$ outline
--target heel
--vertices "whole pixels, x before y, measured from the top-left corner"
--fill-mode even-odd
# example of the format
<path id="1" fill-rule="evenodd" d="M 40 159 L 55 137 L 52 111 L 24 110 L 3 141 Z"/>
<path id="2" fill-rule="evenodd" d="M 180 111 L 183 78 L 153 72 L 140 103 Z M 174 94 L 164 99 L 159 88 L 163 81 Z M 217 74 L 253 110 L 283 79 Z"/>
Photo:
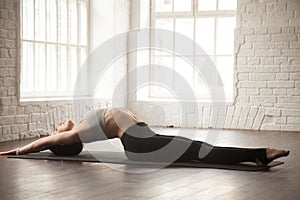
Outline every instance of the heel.
<path id="1" fill-rule="evenodd" d="M 272 160 L 267 158 L 267 149 L 260 149 L 257 154 L 256 159 L 257 159 L 256 161 L 257 163 L 261 163 L 263 165 L 267 165 L 271 162 L 274 160 Z"/>

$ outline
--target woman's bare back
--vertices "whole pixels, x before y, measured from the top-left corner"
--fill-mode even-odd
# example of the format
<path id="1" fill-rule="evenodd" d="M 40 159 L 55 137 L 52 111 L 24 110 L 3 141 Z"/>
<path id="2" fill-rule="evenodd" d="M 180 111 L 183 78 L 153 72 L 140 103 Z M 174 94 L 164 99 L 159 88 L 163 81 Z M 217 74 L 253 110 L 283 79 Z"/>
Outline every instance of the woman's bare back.
<path id="1" fill-rule="evenodd" d="M 135 124 L 139 122 L 144 122 L 127 109 L 123 108 L 110 108 L 106 111 L 104 119 L 105 118 L 104 122 L 106 131 L 108 133 L 109 133 L 111 138 L 112 138 L 116 137 L 121 138 L 124 132 L 130 127 Z"/>

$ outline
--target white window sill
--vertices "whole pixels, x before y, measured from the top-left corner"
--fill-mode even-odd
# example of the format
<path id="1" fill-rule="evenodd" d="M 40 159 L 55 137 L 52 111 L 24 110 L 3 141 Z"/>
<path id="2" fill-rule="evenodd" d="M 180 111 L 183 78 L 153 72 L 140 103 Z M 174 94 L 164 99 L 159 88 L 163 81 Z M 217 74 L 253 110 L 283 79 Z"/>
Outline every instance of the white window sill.
<path id="1" fill-rule="evenodd" d="M 20 103 L 24 103 L 39 102 L 55 102 L 66 101 L 70 101 L 68 102 L 74 101 L 74 97 L 45 97 L 31 98 L 27 97 L 29 98 L 20 98 Z M 107 102 L 111 102 L 111 99 L 102 99 L 96 98 L 89 96 L 85 96 L 81 97 L 77 97 L 76 100 L 82 101 L 80 100 L 86 101 L 84 100 L 88 101 Z"/>
<path id="2" fill-rule="evenodd" d="M 71 101 L 74 99 L 71 97 L 46 97 L 42 98 L 20 98 L 20 102 L 22 103 L 23 102 L 27 103 L 25 102 L 38 102 L 53 101 Z"/>

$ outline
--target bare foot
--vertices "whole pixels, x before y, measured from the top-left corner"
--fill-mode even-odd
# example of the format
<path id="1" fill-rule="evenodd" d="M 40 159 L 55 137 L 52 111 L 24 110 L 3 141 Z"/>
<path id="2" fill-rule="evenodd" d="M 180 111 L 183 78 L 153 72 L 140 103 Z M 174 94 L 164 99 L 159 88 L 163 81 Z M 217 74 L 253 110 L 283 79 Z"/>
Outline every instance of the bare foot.
<path id="1" fill-rule="evenodd" d="M 257 158 L 256 160 L 256 164 L 259 166 L 263 166 L 266 165 L 276 159 L 281 157 L 285 157 L 289 155 L 290 151 L 288 151 L 276 149 L 267 148 L 266 151 L 266 159 L 268 160 L 264 161 Z"/>
<path id="2" fill-rule="evenodd" d="M 267 148 L 266 152 L 267 158 L 267 159 L 272 160 L 282 157 L 288 156 L 290 152 L 288 151 L 275 149 Z"/>

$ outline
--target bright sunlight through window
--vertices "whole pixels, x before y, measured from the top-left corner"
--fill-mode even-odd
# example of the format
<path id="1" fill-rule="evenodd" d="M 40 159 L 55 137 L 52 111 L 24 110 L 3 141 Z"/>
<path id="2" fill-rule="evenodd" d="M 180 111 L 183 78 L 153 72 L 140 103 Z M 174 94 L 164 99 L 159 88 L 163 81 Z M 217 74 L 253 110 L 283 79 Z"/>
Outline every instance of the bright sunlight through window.
<path id="1" fill-rule="evenodd" d="M 201 47 L 205 50 L 206 55 L 201 55 L 201 52 L 190 51 L 194 53 L 186 56 L 195 59 L 203 59 L 208 55 L 214 63 L 218 70 L 223 83 L 226 97 L 226 101 L 232 101 L 233 97 L 233 78 L 234 56 L 234 30 L 236 26 L 236 0 L 152 0 L 151 21 L 151 26 L 156 28 L 169 30 L 180 33 L 186 36 L 197 43 Z M 154 64 L 161 65 L 168 67 L 182 75 L 187 81 L 193 89 L 197 98 L 204 101 L 210 98 L 208 89 L 203 80 L 193 69 L 191 65 L 181 58 L 173 54 L 155 50 L 151 51 L 150 62 Z M 162 88 L 157 86 L 151 86 L 149 96 L 153 98 L 172 98 L 172 95 Z M 176 83 L 173 79 L 173 74 L 161 74 L 152 70 L 150 79 L 153 81 L 164 78 L 169 80 L 175 88 Z M 173 45 L 174 51 L 176 48 L 176 38 L 173 38 Z M 216 79 L 212 73 L 212 80 Z M 215 83 L 217 86 L 221 83 Z"/>
<path id="2" fill-rule="evenodd" d="M 76 80 L 78 70 L 86 58 L 88 51 L 88 0 L 22 0 L 21 13 L 21 98 L 61 97 L 72 96 L 73 87 Z"/>

